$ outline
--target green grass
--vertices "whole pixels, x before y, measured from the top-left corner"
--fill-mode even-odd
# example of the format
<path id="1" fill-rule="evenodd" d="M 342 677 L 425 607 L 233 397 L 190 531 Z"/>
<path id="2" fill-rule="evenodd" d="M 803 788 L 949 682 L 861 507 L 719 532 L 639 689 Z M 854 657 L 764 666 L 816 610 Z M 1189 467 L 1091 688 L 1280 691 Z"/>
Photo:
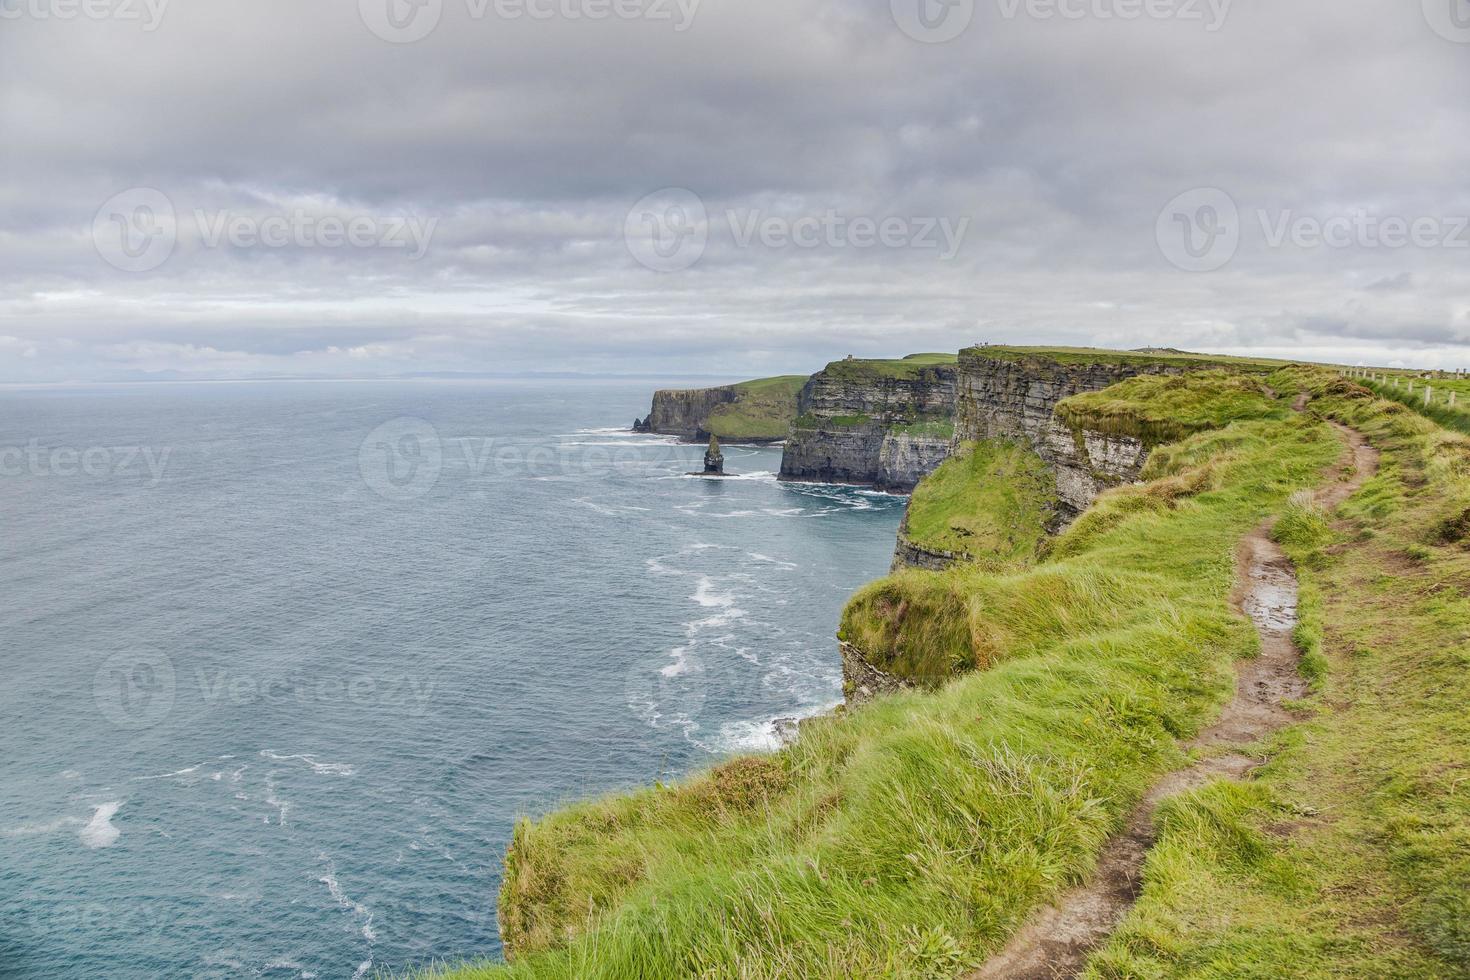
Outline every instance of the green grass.
<path id="1" fill-rule="evenodd" d="M 907 539 L 921 548 L 961 555 L 994 569 L 1034 558 L 1046 534 L 1055 499 L 1055 477 L 1031 448 L 1008 440 L 989 440 L 965 444 L 915 488 L 906 513 Z"/>
<path id="2" fill-rule="evenodd" d="M 1426 380 L 1401 376 L 1398 383 L 1357 378 L 1352 380 L 1382 396 L 1404 405 L 1444 427 L 1465 434 L 1470 434 L 1470 380 Z M 1423 392 L 1426 386 L 1432 388 L 1431 402 L 1425 405 Z M 1456 395 L 1456 404 L 1451 406 L 1447 397 L 1452 390 Z M 1412 382 L 1412 392 L 1408 386 Z"/>
<path id="3" fill-rule="evenodd" d="M 808 378 L 799 374 L 746 381 L 733 386 L 737 391 L 737 401 L 715 407 L 703 425 L 706 430 L 726 441 L 761 440 L 776 440 L 785 438 L 797 413 L 797 396 Z"/>
<path id="4" fill-rule="evenodd" d="M 1018 361 L 1033 359 L 1049 360 L 1065 364 L 1176 364 L 1197 368 L 1202 363 L 1214 364 L 1239 370 L 1274 371 L 1286 366 L 1288 362 L 1279 360 L 1184 352 L 1172 353 L 1112 350 L 1108 349 L 1081 347 L 989 345 L 970 347 L 961 351 L 961 356 L 995 360 Z"/>
<path id="5" fill-rule="evenodd" d="M 824 369 L 823 373 L 829 377 L 846 380 L 863 381 L 886 379 L 905 380 L 916 380 L 926 372 L 938 367 L 957 365 L 958 355 L 943 353 L 917 353 L 894 359 L 847 359 L 831 362 Z"/>
<path id="6" fill-rule="evenodd" d="M 910 692 L 805 724 L 799 743 L 773 756 L 738 759 L 681 782 L 573 805 L 516 828 L 501 897 L 501 924 L 514 965 L 468 967 L 456 977 L 748 977 L 951 976 L 995 950 L 1033 907 L 1087 874 L 1099 847 L 1151 781 L 1183 761 L 1177 742 L 1208 722 L 1233 688 L 1231 663 L 1255 650 L 1255 632 L 1229 610 L 1234 547 L 1241 534 L 1314 480 L 1340 447 L 1321 423 L 1293 418 L 1251 421 L 1193 438 L 1168 456 L 1153 485 L 1110 492 L 1096 506 L 1106 517 L 1063 538 L 1071 544 L 1029 569 L 996 576 L 979 570 L 913 576 L 953 585 L 935 595 L 956 607 L 934 618 L 958 626 L 967 642 L 951 644 L 950 682 L 932 693 Z M 902 633 L 929 613 L 913 606 L 884 614 Z"/>
<path id="7" fill-rule="evenodd" d="M 1393 402 L 1371 397 L 1355 384 L 1301 371 L 1297 380 L 1318 396 L 1311 409 L 1360 429 L 1384 452 L 1379 474 L 1340 509 L 1336 524 L 1298 507 L 1278 525 L 1276 534 L 1298 566 L 1304 604 L 1298 635 L 1316 691 L 1309 719 L 1275 739 L 1273 760 L 1246 785 L 1221 782 L 1167 803 L 1160 813 L 1162 837 L 1148 857 L 1142 898 L 1108 945 L 1090 964 L 1089 977 L 1441 978 L 1470 976 L 1470 653 L 1470 443 Z"/>
<path id="8" fill-rule="evenodd" d="M 1075 431 L 1083 429 L 1137 438 L 1151 446 L 1178 440 L 1193 433 L 1223 426 L 1233 420 L 1283 417 L 1289 410 L 1288 405 L 1272 398 L 1261 380 L 1238 372 L 1201 371 L 1183 375 L 1140 375 L 1099 391 L 1083 393 L 1063 400 L 1057 405 L 1056 416 Z"/>

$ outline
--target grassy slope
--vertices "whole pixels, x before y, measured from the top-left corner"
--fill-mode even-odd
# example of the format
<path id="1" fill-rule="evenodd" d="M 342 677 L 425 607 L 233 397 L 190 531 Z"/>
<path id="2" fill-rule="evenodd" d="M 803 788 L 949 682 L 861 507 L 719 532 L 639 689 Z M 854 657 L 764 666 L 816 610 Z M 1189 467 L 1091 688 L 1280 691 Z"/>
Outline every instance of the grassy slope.
<path id="1" fill-rule="evenodd" d="M 1278 400 L 1271 399 L 1260 380 L 1242 374 L 1223 371 L 1204 371 L 1181 376 L 1141 375 L 1103 390 L 1076 395 L 1062 401 L 1057 408 L 1057 418 L 1074 429 L 1088 429 L 1114 435 L 1128 435 L 1152 445 L 1177 440 L 1196 432 L 1219 427 L 1235 419 L 1282 417 L 1289 409 Z"/>
<path id="2" fill-rule="evenodd" d="M 472 967 L 458 976 L 949 976 L 999 945 L 1030 908 L 1086 873 L 1098 847 L 1149 783 L 1182 760 L 1175 741 L 1203 725 L 1230 693 L 1231 660 L 1254 650 L 1255 633 L 1228 608 L 1237 538 L 1335 459 L 1341 447 L 1322 425 L 1294 418 L 1243 423 L 1156 454 L 1155 485 L 1111 492 L 1064 537 L 1054 557 L 1027 571 L 996 576 L 973 570 L 926 577 L 970 586 L 951 590 L 965 627 L 990 670 L 967 673 L 934 694 L 910 693 L 807 724 L 799 744 L 771 757 L 738 760 L 673 787 L 658 787 L 573 806 L 516 829 L 502 899 L 503 934 L 520 958 L 512 968 Z"/>
<path id="3" fill-rule="evenodd" d="M 1392 403 L 1350 396 L 1351 386 L 1325 384 L 1319 376 L 1308 382 L 1322 397 L 1313 408 L 1358 428 L 1384 451 L 1380 474 L 1340 510 L 1345 522 L 1333 529 L 1320 515 L 1298 514 L 1278 526 L 1278 535 L 1297 562 L 1303 585 L 1303 625 L 1297 630 L 1319 693 L 1311 702 L 1313 718 L 1278 737 L 1274 759 L 1249 785 L 1220 783 L 1165 805 L 1162 835 L 1146 866 L 1146 888 L 1138 905 L 1089 972 L 1094 977 L 1470 977 L 1470 660 L 1470 441 L 1447 433 Z"/>
<path id="4" fill-rule="evenodd" d="M 771 440 L 785 438 L 796 415 L 796 398 L 807 378 L 798 374 L 746 381 L 732 386 L 738 390 L 738 401 L 715 407 L 704 423 L 704 428 L 725 441 L 756 440 Z"/>
<path id="5" fill-rule="evenodd" d="M 966 555 L 994 569 L 1034 557 L 1044 538 L 1055 499 L 1054 478 L 1034 451 L 1013 441 L 990 440 L 966 444 L 915 488 L 907 511 L 907 537 L 922 548 Z"/>

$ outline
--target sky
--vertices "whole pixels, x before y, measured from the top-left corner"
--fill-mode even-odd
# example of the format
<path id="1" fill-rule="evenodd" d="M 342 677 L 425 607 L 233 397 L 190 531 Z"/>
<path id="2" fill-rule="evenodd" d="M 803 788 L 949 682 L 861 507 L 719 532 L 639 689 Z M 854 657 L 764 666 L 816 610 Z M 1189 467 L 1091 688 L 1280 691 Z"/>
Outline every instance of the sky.
<path id="1" fill-rule="evenodd" d="M 833 358 L 954 349 L 977 342 L 1177 348 L 1395 366 L 1470 367 L 1470 3 L 1465 0 L 142 0 L 0 0 L 0 383 L 539 372 L 747 376 L 816 370 Z"/>

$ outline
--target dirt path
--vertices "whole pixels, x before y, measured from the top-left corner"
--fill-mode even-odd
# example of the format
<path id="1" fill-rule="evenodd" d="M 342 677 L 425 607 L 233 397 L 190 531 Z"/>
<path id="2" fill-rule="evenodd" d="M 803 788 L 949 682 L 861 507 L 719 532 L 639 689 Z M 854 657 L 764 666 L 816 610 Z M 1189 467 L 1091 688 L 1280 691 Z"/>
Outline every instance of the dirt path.
<path id="1" fill-rule="evenodd" d="M 1288 558 L 1270 537 L 1270 520 L 1249 533 L 1239 544 L 1237 585 L 1231 602 L 1254 622 L 1261 637 L 1261 656 L 1237 663 L 1237 691 L 1217 722 L 1184 747 L 1214 753 L 1160 780 L 1130 814 L 1123 830 L 1105 845 L 1092 879 L 1062 895 L 1057 904 L 1038 911 L 1002 950 L 968 980 L 1011 978 L 1046 980 L 1079 975 L 1092 951 L 1102 943 L 1126 914 L 1140 893 L 1142 863 L 1155 838 L 1153 817 L 1160 801 L 1222 777 L 1240 778 L 1265 761 L 1245 754 L 1239 748 L 1257 742 L 1293 720 L 1284 703 L 1304 697 L 1309 689 L 1298 669 L 1300 655 L 1291 638 L 1297 611 L 1297 579 Z M 1376 472 L 1379 454 L 1359 432 L 1333 423 L 1350 452 L 1313 497 L 1318 505 L 1330 509 L 1345 500 Z"/>

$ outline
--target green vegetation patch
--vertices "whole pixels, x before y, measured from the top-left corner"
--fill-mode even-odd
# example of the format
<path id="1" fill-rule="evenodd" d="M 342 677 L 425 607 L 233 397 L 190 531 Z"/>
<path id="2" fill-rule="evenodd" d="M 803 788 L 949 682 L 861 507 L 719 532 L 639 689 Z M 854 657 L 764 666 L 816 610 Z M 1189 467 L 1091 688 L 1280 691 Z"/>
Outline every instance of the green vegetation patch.
<path id="1" fill-rule="evenodd" d="M 1309 409 L 1355 427 L 1383 452 L 1379 473 L 1332 516 L 1295 503 L 1274 532 L 1297 566 L 1304 601 L 1297 635 L 1318 692 L 1309 719 L 1276 738 L 1273 760 L 1246 785 L 1221 781 L 1167 803 L 1160 813 L 1161 838 L 1148 857 L 1141 899 L 1108 944 L 1091 962 L 1088 977 L 1359 977 L 1434 978 L 1470 976 L 1470 791 L 1470 544 L 1444 531 L 1470 512 L 1470 442 L 1354 383 L 1317 372 L 1293 371 L 1297 386 L 1315 396 Z"/>
<path id="2" fill-rule="evenodd" d="M 1079 394 L 1059 402 L 1055 416 L 1074 431 L 1087 430 L 1136 438 L 1151 446 L 1178 440 L 1200 431 L 1219 428 L 1232 421 L 1284 417 L 1290 406 L 1272 398 L 1259 378 L 1235 372 L 1209 370 L 1177 375 L 1140 375 L 1098 391 Z"/>
<path id="3" fill-rule="evenodd" d="M 965 444 L 915 488 L 907 510 L 906 531 L 908 540 L 921 548 L 961 555 L 994 569 L 1033 559 L 1043 541 L 1056 499 L 1054 476 L 1031 447 L 1009 440 L 989 440 Z"/>
<path id="4" fill-rule="evenodd" d="M 799 374 L 743 382 L 733 386 L 737 392 L 737 400 L 715 407 L 704 424 L 704 429 L 726 441 L 756 440 L 776 440 L 785 438 L 797 413 L 797 396 L 808 378 Z"/>

